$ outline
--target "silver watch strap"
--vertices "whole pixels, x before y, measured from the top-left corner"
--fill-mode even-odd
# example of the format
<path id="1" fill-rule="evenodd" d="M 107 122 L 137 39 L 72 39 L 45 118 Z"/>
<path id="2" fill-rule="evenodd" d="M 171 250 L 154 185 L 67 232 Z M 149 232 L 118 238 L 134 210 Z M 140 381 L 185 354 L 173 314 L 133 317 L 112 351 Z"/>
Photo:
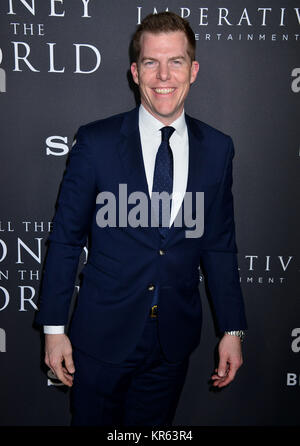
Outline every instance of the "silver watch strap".
<path id="1" fill-rule="evenodd" d="M 224 334 L 226 334 L 239 337 L 241 340 L 242 341 L 244 340 L 245 336 L 245 332 L 242 330 L 233 330 L 231 331 L 225 331 Z"/>

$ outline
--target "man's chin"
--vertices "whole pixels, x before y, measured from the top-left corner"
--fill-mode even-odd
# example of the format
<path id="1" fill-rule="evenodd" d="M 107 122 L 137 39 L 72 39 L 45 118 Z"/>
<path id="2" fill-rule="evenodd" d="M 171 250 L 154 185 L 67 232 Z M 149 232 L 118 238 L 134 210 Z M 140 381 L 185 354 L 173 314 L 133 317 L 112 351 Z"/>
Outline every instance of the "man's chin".
<path id="1" fill-rule="evenodd" d="M 178 108 L 180 109 L 154 109 L 148 110 L 151 114 L 159 120 L 169 120 L 173 122 L 174 121 L 181 115 L 183 108 Z"/>

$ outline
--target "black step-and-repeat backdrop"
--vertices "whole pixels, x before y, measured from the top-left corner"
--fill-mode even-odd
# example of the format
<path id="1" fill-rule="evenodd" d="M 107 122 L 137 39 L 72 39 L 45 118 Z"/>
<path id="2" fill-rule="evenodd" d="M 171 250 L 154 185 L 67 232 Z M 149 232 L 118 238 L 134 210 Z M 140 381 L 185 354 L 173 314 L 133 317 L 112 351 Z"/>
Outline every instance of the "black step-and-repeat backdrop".
<path id="1" fill-rule="evenodd" d="M 188 19 L 196 35 L 200 72 L 186 105 L 187 112 L 232 136 L 235 144 L 234 175 L 235 208 L 241 285 L 244 293 L 249 325 L 248 335 L 244 345 L 244 364 L 233 384 L 220 392 L 212 392 L 208 382 L 214 366 L 214 351 L 217 341 L 201 271 L 199 285 L 203 296 L 204 324 L 201 344 L 192 356 L 189 372 L 175 420 L 176 425 L 206 426 L 243 425 L 299 425 L 300 369 L 300 302 L 299 298 L 300 258 L 299 246 L 300 80 L 300 2 L 293 0 L 60 0 L 0 0 L 0 27 L 1 186 L 0 259 L 0 425 L 69 425 L 69 390 L 51 380 L 42 364 L 42 335 L 33 325 L 46 246 L 59 187 L 76 130 L 82 124 L 133 108 L 135 101 L 128 76 L 130 38 L 137 24 L 150 12 L 171 10 Z M 88 253 L 83 252 L 82 263 Z"/>

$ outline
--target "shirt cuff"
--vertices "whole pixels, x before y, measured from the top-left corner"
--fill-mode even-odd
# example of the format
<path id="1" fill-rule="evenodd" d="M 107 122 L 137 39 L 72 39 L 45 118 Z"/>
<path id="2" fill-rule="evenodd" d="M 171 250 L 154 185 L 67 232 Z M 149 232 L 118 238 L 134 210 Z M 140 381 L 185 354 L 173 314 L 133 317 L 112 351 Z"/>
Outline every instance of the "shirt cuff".
<path id="1" fill-rule="evenodd" d="M 44 329 L 44 334 L 64 334 L 64 326 L 52 326 L 46 325 L 42 328 Z"/>

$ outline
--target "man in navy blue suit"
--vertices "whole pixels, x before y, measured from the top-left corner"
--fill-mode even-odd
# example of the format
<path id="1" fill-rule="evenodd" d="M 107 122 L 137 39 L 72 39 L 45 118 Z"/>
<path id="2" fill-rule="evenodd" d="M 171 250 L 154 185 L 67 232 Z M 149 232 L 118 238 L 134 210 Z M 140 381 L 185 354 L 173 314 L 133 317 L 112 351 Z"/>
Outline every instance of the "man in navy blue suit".
<path id="1" fill-rule="evenodd" d="M 63 383 L 72 388 L 73 425 L 171 425 L 187 371 L 189 356 L 199 343 L 201 327 L 201 304 L 198 287 L 200 263 L 206 279 L 221 337 L 219 345 L 219 362 L 212 379 L 214 387 L 224 387 L 232 381 L 242 363 L 241 342 L 247 325 L 238 275 L 232 195 L 232 160 L 234 152 L 231 137 L 185 114 L 184 103 L 191 85 L 197 77 L 199 65 L 195 60 L 195 37 L 187 21 L 172 13 L 165 12 L 146 17 L 138 28 L 133 39 L 134 60 L 131 66 L 132 76 L 140 91 L 141 105 L 134 110 L 83 126 L 78 131 L 76 143 L 72 149 L 62 184 L 45 264 L 39 311 L 36 319 L 46 333 L 45 362 Z M 69 318 L 69 311 L 80 255 L 88 240 L 89 256 L 82 272 L 83 278 L 68 337 L 65 331 Z M 162 207 L 154 206 L 152 198 L 158 194 L 170 197 L 164 217 Z M 204 223 L 199 230 L 199 214 L 204 215 Z"/>

